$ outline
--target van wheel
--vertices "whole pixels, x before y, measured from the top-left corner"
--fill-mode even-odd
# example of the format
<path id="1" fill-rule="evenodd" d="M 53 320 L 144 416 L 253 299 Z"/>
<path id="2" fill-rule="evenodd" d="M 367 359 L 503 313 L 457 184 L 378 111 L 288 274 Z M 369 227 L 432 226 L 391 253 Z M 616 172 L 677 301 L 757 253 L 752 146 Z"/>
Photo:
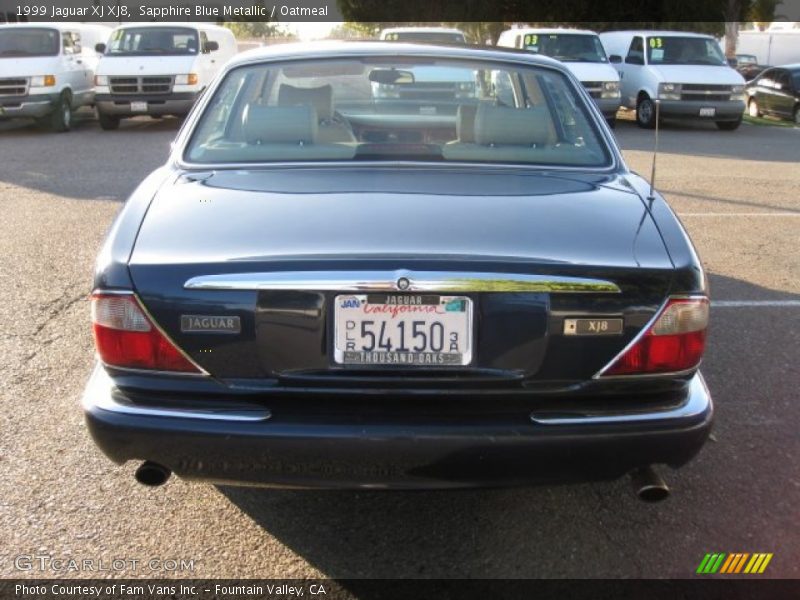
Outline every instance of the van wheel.
<path id="1" fill-rule="evenodd" d="M 738 129 L 742 122 L 741 117 L 735 121 L 716 121 L 717 128 L 723 131 L 732 131 Z"/>
<path id="2" fill-rule="evenodd" d="M 64 132 L 69 131 L 72 121 L 72 116 L 71 97 L 68 91 L 64 91 L 61 95 L 53 108 L 52 113 L 40 119 L 39 124 L 44 128 L 50 129 L 55 132 Z"/>
<path id="3" fill-rule="evenodd" d="M 656 122 L 656 110 L 655 105 L 651 99 L 646 96 L 642 96 L 637 103 L 636 112 L 636 120 L 639 127 L 647 129 L 654 129 Z"/>
<path id="4" fill-rule="evenodd" d="M 102 114 L 104 113 L 98 113 L 98 117 L 100 125 L 103 130 L 115 130 L 119 128 L 120 122 L 120 117 L 112 115 Z"/>
<path id="5" fill-rule="evenodd" d="M 761 113 L 755 98 L 751 98 L 748 103 L 748 112 L 749 116 L 753 118 L 757 118 L 761 116 Z"/>

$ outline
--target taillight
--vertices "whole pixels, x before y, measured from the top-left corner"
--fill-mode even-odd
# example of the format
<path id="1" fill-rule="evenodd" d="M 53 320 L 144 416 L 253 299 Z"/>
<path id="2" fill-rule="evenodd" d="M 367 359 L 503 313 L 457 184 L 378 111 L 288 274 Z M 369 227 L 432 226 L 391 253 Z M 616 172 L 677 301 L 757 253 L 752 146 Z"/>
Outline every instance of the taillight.
<path id="1" fill-rule="evenodd" d="M 601 376 L 611 376 L 667 373 L 684 371 L 695 367 L 699 364 L 705 348 L 706 330 L 708 324 L 709 308 L 708 298 L 671 298 L 644 333 L 616 359 L 602 371 Z"/>
<path id="2" fill-rule="evenodd" d="M 186 357 L 152 321 L 135 296 L 131 294 L 105 294 L 101 292 L 92 295 L 92 321 L 96 348 L 102 362 L 110 366 L 150 370 L 201 373 L 202 371 Z"/>

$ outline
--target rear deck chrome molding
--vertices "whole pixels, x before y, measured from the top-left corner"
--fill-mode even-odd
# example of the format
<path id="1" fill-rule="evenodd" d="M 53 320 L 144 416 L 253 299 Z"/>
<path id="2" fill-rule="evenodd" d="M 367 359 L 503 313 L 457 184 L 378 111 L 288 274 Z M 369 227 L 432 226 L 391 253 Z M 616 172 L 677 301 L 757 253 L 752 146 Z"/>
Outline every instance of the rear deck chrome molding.
<path id="1" fill-rule="evenodd" d="M 186 281 L 184 289 L 217 290 L 290 290 L 360 292 L 531 292 L 554 293 L 620 293 L 619 287 L 611 281 L 579 277 L 475 272 L 418 272 L 403 270 L 391 271 L 298 271 L 224 274 L 196 276 Z"/>
<path id="2" fill-rule="evenodd" d="M 593 413 L 584 411 L 572 414 L 563 412 L 559 413 L 552 411 L 531 412 L 530 418 L 533 423 L 539 425 L 594 425 L 628 423 L 655 422 L 688 418 L 700 415 L 709 410 L 712 404 L 711 398 L 702 375 L 698 372 L 689 383 L 688 398 L 685 403 L 677 407 L 665 410 L 640 410 L 622 411 L 615 413 Z"/>

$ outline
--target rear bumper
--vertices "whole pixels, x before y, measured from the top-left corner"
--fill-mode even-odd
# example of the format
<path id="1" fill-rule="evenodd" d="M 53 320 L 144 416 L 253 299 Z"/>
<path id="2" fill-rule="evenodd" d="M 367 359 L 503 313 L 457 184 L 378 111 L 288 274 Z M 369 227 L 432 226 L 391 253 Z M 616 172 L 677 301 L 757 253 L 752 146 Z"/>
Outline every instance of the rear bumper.
<path id="1" fill-rule="evenodd" d="M 105 370 L 97 366 L 82 398 L 89 430 L 98 446 L 114 461 L 149 460 L 164 465 L 183 478 L 237 484 L 314 487 L 435 488 L 509 485 L 562 481 L 584 481 L 617 478 L 638 467 L 660 463 L 677 467 L 689 461 L 700 449 L 709 435 L 713 413 L 712 400 L 699 372 L 686 388 L 686 399 L 679 405 L 661 411 L 590 414 L 542 413 L 430 420 L 414 419 L 383 419 L 367 415 L 332 416 L 272 413 L 262 405 L 196 410 L 142 406 L 114 387 Z"/>
<path id="2" fill-rule="evenodd" d="M 669 101 L 661 100 L 659 109 L 661 117 L 667 118 L 684 119 L 696 119 L 712 121 L 734 121 L 739 120 L 743 117 L 745 106 L 744 101 L 713 101 L 691 100 Z M 715 112 L 714 117 L 700 116 L 700 108 L 714 108 Z"/>
<path id="3" fill-rule="evenodd" d="M 59 98 L 58 94 L 40 94 L 38 95 L 33 95 L 14 97 L 5 97 L 0 100 L 0 118 L 39 118 L 51 113 L 54 105 Z"/>
<path id="4" fill-rule="evenodd" d="M 187 115 L 201 93 L 197 92 L 181 92 L 168 94 L 137 94 L 133 95 L 115 94 L 97 94 L 94 99 L 98 109 L 102 114 L 124 117 L 143 114 L 152 115 Z M 147 112 L 134 112 L 131 108 L 131 102 L 147 102 Z"/>

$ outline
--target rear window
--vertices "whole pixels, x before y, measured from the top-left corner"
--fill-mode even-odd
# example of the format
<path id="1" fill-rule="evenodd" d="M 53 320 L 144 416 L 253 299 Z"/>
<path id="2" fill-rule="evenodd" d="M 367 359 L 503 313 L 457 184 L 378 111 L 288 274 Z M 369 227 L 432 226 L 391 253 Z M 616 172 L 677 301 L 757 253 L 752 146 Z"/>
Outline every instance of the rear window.
<path id="1" fill-rule="evenodd" d="M 382 56 L 374 58 L 293 61 L 239 67 L 228 73 L 207 105 L 193 131 L 184 158 L 193 163 L 225 163 L 350 160 L 411 160 L 415 161 L 509 163 L 598 167 L 611 165 L 611 154 L 591 117 L 589 107 L 570 79 L 553 69 L 481 61 L 420 59 Z"/>
<path id="2" fill-rule="evenodd" d="M 114 56 L 131 55 L 190 55 L 198 53 L 198 35 L 194 29 L 177 27 L 132 27 L 117 30 L 113 32 L 105 54 Z"/>

